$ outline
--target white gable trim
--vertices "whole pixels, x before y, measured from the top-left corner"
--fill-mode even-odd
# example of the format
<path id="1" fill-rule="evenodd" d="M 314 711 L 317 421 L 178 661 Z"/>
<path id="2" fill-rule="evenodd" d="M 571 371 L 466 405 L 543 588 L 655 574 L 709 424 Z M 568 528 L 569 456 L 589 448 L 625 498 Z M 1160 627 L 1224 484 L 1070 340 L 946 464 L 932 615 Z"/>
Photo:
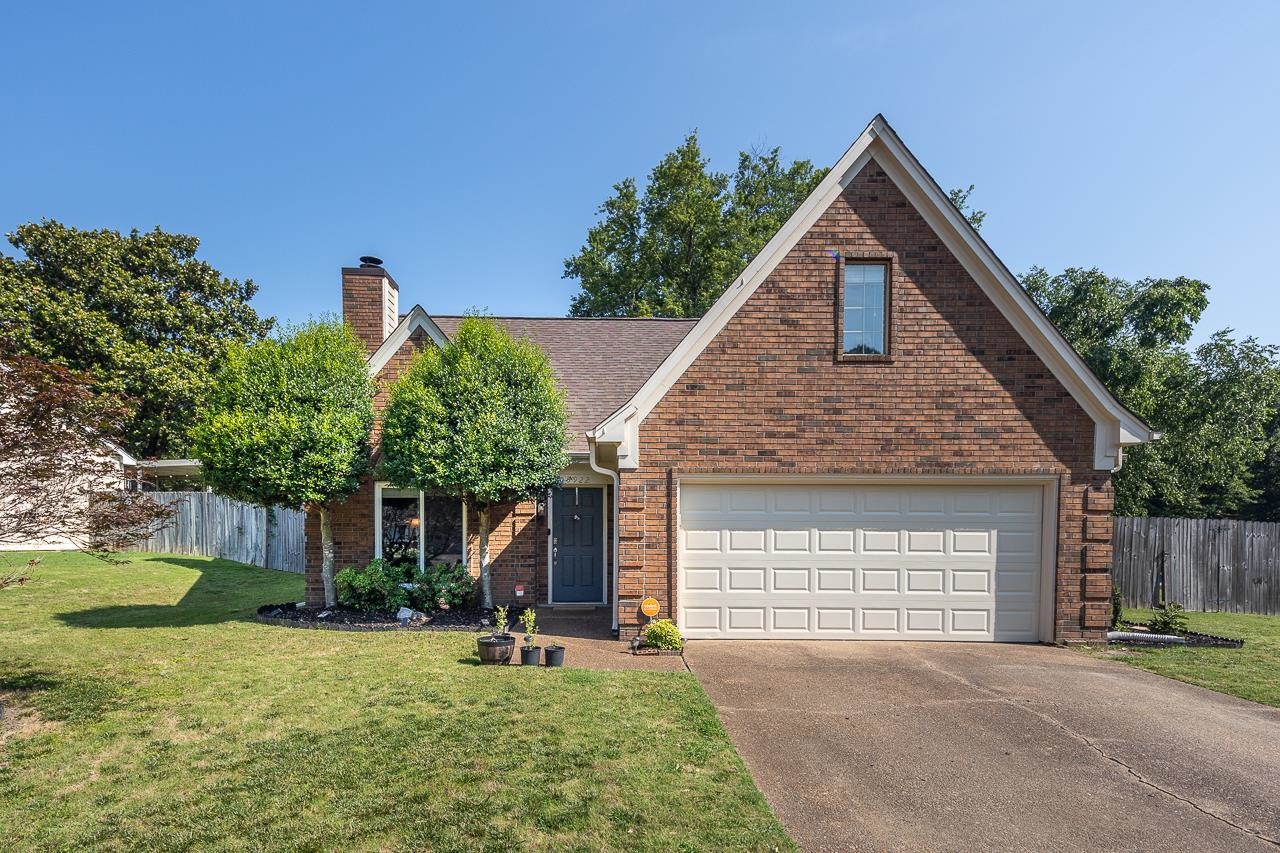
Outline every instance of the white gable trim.
<path id="1" fill-rule="evenodd" d="M 1122 464 L 1122 447 L 1153 440 L 1159 436 L 1115 399 L 1079 357 L 896 135 L 883 117 L 877 115 L 798 209 L 628 403 L 588 433 L 597 442 L 618 444 L 619 468 L 639 467 L 638 429 L 640 424 L 692 363 L 871 159 L 881 166 L 980 287 L 1095 422 L 1094 467 L 1100 470 L 1115 470 Z"/>
<path id="2" fill-rule="evenodd" d="M 416 305 L 404 317 L 388 337 L 368 359 L 368 369 L 371 376 L 375 377 L 404 345 L 414 331 L 421 329 L 440 347 L 447 343 L 447 338 L 441 330 L 420 305 Z"/>

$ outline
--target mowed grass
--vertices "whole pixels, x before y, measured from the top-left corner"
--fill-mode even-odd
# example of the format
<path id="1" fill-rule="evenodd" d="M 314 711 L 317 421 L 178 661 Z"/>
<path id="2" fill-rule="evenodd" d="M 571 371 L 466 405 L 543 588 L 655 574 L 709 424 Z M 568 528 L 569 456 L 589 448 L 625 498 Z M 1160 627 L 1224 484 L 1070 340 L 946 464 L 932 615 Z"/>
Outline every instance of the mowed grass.
<path id="1" fill-rule="evenodd" d="M 1128 647 L 1123 653 L 1112 646 L 1096 652 L 1161 675 L 1265 704 L 1280 707 L 1280 617 L 1242 614 L 1188 612 L 1190 630 L 1244 640 L 1245 644 L 1242 649 L 1177 647 L 1155 648 Z M 1125 609 L 1124 619 L 1145 623 L 1153 616 L 1150 610 Z"/>
<path id="2" fill-rule="evenodd" d="M 76 554 L 46 555 L 31 584 L 0 593 L 0 849 L 177 849 L 684 850 L 794 849 L 745 770 L 696 679 L 686 674 L 478 667 L 472 634 L 345 633 L 264 626 L 251 620 L 257 605 L 301 598 L 301 578 L 207 558 L 131 555 L 123 565 L 107 565 Z"/>

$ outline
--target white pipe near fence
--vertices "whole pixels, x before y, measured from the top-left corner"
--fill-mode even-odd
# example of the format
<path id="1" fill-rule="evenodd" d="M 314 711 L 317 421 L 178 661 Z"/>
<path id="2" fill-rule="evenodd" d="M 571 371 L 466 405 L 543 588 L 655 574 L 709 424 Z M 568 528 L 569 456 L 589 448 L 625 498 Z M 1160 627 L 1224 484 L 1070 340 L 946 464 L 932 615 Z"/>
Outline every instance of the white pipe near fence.
<path id="1" fill-rule="evenodd" d="M 1119 585 L 1126 604 L 1133 607 L 1151 607 L 1155 603 L 1157 578 L 1163 572 L 1165 603 L 1177 603 L 1189 610 L 1280 615 L 1280 524 L 1231 520 L 1203 519 L 1135 518 L 1117 517 L 1115 523 L 1113 542 L 1113 577 Z"/>
<path id="2" fill-rule="evenodd" d="M 305 514 L 297 509 L 275 507 L 269 511 L 263 507 L 234 500 L 204 491 L 172 492 L 157 491 L 144 493 L 159 503 L 173 506 L 176 512 L 170 524 L 145 541 L 131 547 L 139 551 L 219 557 L 266 568 L 299 573 L 304 570 Z"/>

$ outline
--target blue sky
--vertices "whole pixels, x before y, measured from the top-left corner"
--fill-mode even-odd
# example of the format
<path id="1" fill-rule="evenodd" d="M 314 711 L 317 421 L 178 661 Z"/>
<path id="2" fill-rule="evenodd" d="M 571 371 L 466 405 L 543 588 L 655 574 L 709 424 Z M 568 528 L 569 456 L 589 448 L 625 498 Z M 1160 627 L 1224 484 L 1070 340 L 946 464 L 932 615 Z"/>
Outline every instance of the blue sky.
<path id="1" fill-rule="evenodd" d="M 739 148 L 781 145 L 785 156 L 831 165 L 875 113 L 882 111 L 943 187 L 977 184 L 973 202 L 990 213 L 983 234 L 1011 268 L 1093 266 L 1123 277 L 1189 275 L 1211 282 L 1211 304 L 1196 338 L 1225 325 L 1279 344 L 1280 295 L 1276 275 L 1280 60 L 1278 3 L 476 3 L 445 10 L 418 3 L 71 4 L 24 3 L 3 11 L 4 130 L 0 135 L 0 230 L 46 216 L 81 227 L 162 228 L 200 236 L 203 256 L 229 275 L 257 281 L 259 310 L 292 320 L 339 307 L 339 268 L 366 253 L 381 255 L 401 285 L 401 303 L 447 314 L 478 306 L 500 314 L 563 314 L 577 285 L 560 277 L 614 181 L 643 174 L 695 126 L 714 165 L 729 170 Z"/>

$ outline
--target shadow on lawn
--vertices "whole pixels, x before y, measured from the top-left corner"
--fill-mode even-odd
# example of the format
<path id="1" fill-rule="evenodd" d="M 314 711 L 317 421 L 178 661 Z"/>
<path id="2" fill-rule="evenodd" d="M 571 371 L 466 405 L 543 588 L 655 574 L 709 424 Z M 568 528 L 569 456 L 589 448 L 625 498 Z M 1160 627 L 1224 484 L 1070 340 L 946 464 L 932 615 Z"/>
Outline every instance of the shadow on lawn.
<path id="1" fill-rule="evenodd" d="M 82 628 L 132 628 L 185 627 L 234 621 L 253 621 L 256 608 L 266 601 L 285 600 L 300 594 L 300 590 L 288 588 L 300 584 L 299 576 L 259 569 L 223 560 L 205 560 L 168 557 L 155 561 L 178 567 L 197 570 L 199 575 L 176 604 L 133 604 L 115 605 L 58 613 L 55 617 L 68 626 Z"/>

